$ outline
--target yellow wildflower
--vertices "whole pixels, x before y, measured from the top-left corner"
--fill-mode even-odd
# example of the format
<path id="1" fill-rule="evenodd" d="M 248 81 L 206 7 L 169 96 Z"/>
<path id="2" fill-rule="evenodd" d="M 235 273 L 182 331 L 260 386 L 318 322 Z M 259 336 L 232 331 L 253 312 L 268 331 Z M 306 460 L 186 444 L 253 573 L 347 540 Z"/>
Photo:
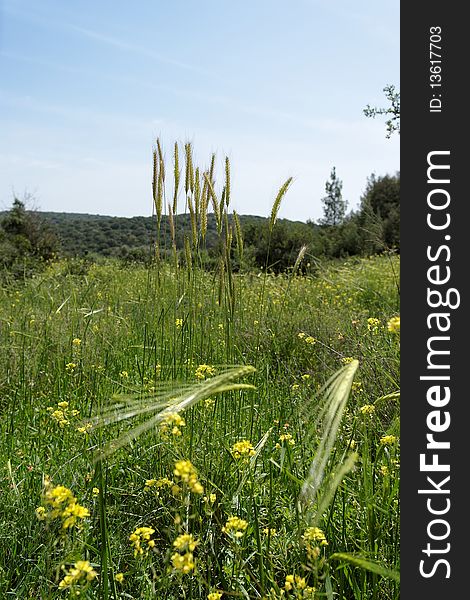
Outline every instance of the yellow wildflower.
<path id="1" fill-rule="evenodd" d="M 394 334 L 399 334 L 400 332 L 400 316 L 396 316 L 391 318 L 388 322 L 387 327 L 388 331 Z"/>
<path id="2" fill-rule="evenodd" d="M 363 405 L 359 410 L 359 412 L 363 415 L 365 415 L 370 416 L 374 414 L 376 409 L 374 404 L 367 404 L 365 405 Z"/>
<path id="3" fill-rule="evenodd" d="M 88 422 L 82 426 L 78 427 L 77 430 L 78 432 L 84 434 L 88 434 L 89 432 L 92 428 L 92 423 Z"/>
<path id="4" fill-rule="evenodd" d="M 354 381 L 353 380 L 351 388 L 353 393 L 355 392 L 360 393 L 364 391 L 363 389 L 362 382 Z"/>
<path id="5" fill-rule="evenodd" d="M 171 557 L 171 559 L 174 569 L 183 573 L 184 574 L 188 573 L 195 568 L 194 556 L 191 552 L 187 552 L 183 555 L 176 552 Z"/>
<path id="6" fill-rule="evenodd" d="M 160 430 L 163 435 L 167 435 L 171 430 L 171 434 L 175 436 L 181 436 L 182 434 L 181 427 L 185 426 L 185 420 L 176 412 L 169 412 L 164 415 L 160 424 Z"/>
<path id="7" fill-rule="evenodd" d="M 387 436 L 383 436 L 380 440 L 380 443 L 385 446 L 395 444 L 397 440 L 396 436 L 392 435 L 385 435 Z"/>
<path id="8" fill-rule="evenodd" d="M 293 589 L 302 590 L 307 587 L 305 578 L 298 575 L 292 575 L 287 575 L 285 581 L 284 589 L 287 591 L 291 591 Z"/>
<path id="9" fill-rule="evenodd" d="M 302 539 L 306 542 L 313 542 L 317 543 L 322 546 L 328 545 L 324 532 L 320 528 L 316 527 L 308 527 L 302 536 Z"/>
<path id="10" fill-rule="evenodd" d="M 44 520 L 46 517 L 46 511 L 45 507 L 41 506 L 38 506 L 35 511 L 36 515 L 39 520 Z"/>
<path id="11" fill-rule="evenodd" d="M 179 551 L 188 551 L 193 552 L 199 543 L 193 538 L 192 534 L 180 534 L 173 543 L 173 546 Z"/>
<path id="12" fill-rule="evenodd" d="M 79 338 L 75 338 L 72 340 L 72 344 L 77 347 L 79 347 L 81 344 L 81 339 Z"/>
<path id="13" fill-rule="evenodd" d="M 247 459 L 255 454 L 255 450 L 250 441 L 246 440 L 241 440 L 243 441 L 236 442 L 233 446 L 231 451 L 234 458 L 238 460 L 241 459 Z"/>
<path id="14" fill-rule="evenodd" d="M 368 331 L 372 332 L 374 335 L 378 333 L 378 329 L 380 324 L 380 320 L 376 318 L 368 318 L 367 321 L 367 325 Z"/>
<path id="15" fill-rule="evenodd" d="M 155 530 L 152 528 L 143 526 L 138 528 L 130 535 L 129 539 L 131 544 L 134 548 L 134 557 L 140 556 L 144 555 L 144 549 L 141 545 L 145 543 L 147 547 L 145 551 L 145 555 L 148 555 L 149 550 L 155 546 L 155 541 L 151 537 Z"/>
<path id="16" fill-rule="evenodd" d="M 59 589 L 66 589 L 85 582 L 89 582 L 96 578 L 98 574 L 92 567 L 88 561 L 77 561 L 72 568 L 68 571 L 64 577 L 59 583 Z"/>
<path id="17" fill-rule="evenodd" d="M 197 471 L 189 460 L 180 460 L 175 463 L 174 475 L 180 478 L 184 483 L 188 484 L 189 488 L 193 493 L 202 494 L 204 490 L 201 484 L 199 483 L 197 475 Z"/>
<path id="18" fill-rule="evenodd" d="M 235 516 L 230 516 L 225 525 L 222 529 L 223 532 L 229 534 L 227 535 L 232 535 L 237 538 L 241 538 L 244 534 L 248 526 L 248 522 Z"/>
<path id="19" fill-rule="evenodd" d="M 114 578 L 116 582 L 121 583 L 123 583 L 124 579 L 124 574 L 122 573 L 117 573 Z"/>
<path id="20" fill-rule="evenodd" d="M 72 527 L 77 523 L 77 519 L 83 519 L 90 516 L 90 512 L 86 508 L 75 502 L 70 502 L 67 506 L 63 511 L 61 516 L 64 520 L 62 526 L 65 529 Z"/>
<path id="21" fill-rule="evenodd" d="M 214 367 L 210 365 L 204 364 L 200 364 L 197 368 L 195 372 L 195 377 L 199 380 L 203 380 L 214 375 L 216 371 Z"/>
<path id="22" fill-rule="evenodd" d="M 208 594 L 207 600 L 220 600 L 222 597 L 222 593 L 218 592 L 212 592 Z"/>

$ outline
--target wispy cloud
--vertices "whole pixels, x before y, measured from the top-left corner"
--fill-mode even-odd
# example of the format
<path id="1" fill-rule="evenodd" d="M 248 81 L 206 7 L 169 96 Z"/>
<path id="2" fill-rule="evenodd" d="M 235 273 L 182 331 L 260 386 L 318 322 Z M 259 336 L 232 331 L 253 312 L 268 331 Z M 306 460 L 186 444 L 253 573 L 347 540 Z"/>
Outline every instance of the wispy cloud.
<path id="1" fill-rule="evenodd" d="M 16 3 L 6 2 L 3 8 L 3 12 L 17 18 L 31 22 L 46 28 L 71 31 L 79 35 L 103 44 L 128 52 L 143 56 L 160 63 L 170 65 L 177 68 L 203 75 L 212 75 L 209 71 L 188 63 L 173 59 L 159 53 L 154 52 L 144 47 L 125 40 L 119 39 L 105 32 L 97 31 L 82 27 L 80 27 L 68 22 L 55 19 L 49 16 L 45 18 L 37 14 L 21 10 Z"/>
<path id="2" fill-rule="evenodd" d="M 211 75 L 208 71 L 187 63 L 172 59 L 158 53 L 153 52 L 142 46 L 131 43 L 111 36 L 103 33 L 76 26 L 69 26 L 71 29 L 84 36 L 104 44 L 123 50 L 144 56 L 158 62 L 170 65 L 185 70 L 206 75 Z"/>

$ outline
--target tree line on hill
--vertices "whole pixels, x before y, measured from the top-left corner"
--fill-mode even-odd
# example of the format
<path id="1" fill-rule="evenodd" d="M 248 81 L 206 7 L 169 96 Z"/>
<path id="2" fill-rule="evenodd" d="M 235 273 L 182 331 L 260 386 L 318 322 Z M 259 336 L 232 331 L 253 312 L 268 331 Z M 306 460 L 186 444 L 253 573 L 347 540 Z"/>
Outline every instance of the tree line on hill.
<path id="1" fill-rule="evenodd" d="M 244 241 L 243 268 L 268 268 L 275 272 L 285 271 L 292 267 L 301 247 L 306 244 L 310 256 L 337 258 L 378 253 L 387 249 L 400 252 L 400 213 L 399 209 L 400 175 L 370 176 L 358 209 L 346 214 L 346 203 L 342 197 L 342 185 L 334 167 L 325 186 L 326 195 L 323 199 L 323 220 L 302 222 L 279 219 L 271 232 L 268 219 L 256 216 L 239 216 Z M 127 262 L 150 262 L 155 255 L 155 245 L 157 238 L 157 223 L 155 217 L 140 217 L 124 218 L 83 214 L 28 211 L 24 203 L 15 197 L 12 208 L 0 215 L 0 270 L 19 276 L 28 274 L 56 256 L 86 258 L 92 260 L 101 257 L 115 258 Z M 205 265 L 211 267 L 217 253 L 218 236 L 214 215 L 209 213 L 205 246 L 202 250 Z M 184 237 L 190 235 L 191 225 L 188 213 L 175 216 L 176 245 L 183 255 Z M 167 216 L 161 219 L 159 242 L 161 258 L 170 253 L 170 224 Z M 240 267 L 234 252 L 234 265 Z"/>

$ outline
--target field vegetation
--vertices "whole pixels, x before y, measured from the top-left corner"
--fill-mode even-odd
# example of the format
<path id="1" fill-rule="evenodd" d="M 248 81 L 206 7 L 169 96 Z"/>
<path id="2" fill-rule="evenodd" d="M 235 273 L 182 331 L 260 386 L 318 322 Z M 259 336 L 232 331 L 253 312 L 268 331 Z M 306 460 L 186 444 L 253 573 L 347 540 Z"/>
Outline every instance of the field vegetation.
<path id="1" fill-rule="evenodd" d="M 182 171 L 177 146 L 170 178 L 159 144 L 154 151 L 154 199 L 158 233 L 165 211 L 170 233 L 164 244 L 157 236 L 153 259 L 149 264 L 48 259 L 33 277 L 8 280 L 0 290 L 0 594 L 2 598 L 177 599 L 375 599 L 399 599 L 399 332 L 399 256 L 392 252 L 333 261 L 318 258 L 308 246 L 300 245 L 288 269 L 280 273 L 271 268 L 271 241 L 277 238 L 277 214 L 291 181 L 282 183 L 265 230 L 266 246 L 264 265 L 246 268 L 244 232 L 236 213 L 230 212 L 230 166 L 227 159 L 221 190 L 215 186 L 214 160 L 205 172 L 193 167 L 190 146 L 185 147 Z M 187 200 L 190 227 L 177 247 L 178 218 L 172 202 L 180 192 Z M 217 237 L 208 269 L 206 241 L 209 206 Z M 166 188 L 165 177 L 172 179 L 171 192 Z"/>

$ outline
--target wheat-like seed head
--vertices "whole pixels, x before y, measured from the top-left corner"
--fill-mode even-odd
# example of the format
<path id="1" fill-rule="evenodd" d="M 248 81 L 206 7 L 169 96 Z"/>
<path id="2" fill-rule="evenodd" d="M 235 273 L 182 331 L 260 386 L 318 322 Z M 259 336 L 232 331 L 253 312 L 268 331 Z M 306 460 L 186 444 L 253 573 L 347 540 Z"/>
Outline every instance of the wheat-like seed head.
<path id="1" fill-rule="evenodd" d="M 239 257 L 240 263 L 243 257 L 243 240 L 241 224 L 238 215 L 234 209 L 233 213 L 233 217 L 235 225 L 235 230 L 237 245 L 237 249 Z"/>
<path id="2" fill-rule="evenodd" d="M 281 187 L 277 195 L 272 207 L 270 218 L 270 222 L 269 229 L 271 233 L 275 224 L 282 200 L 286 193 L 291 183 L 293 178 L 289 177 Z"/>
<path id="3" fill-rule="evenodd" d="M 177 199 L 180 180 L 179 157 L 178 145 L 175 141 L 174 152 L 174 189 L 173 206 L 172 208 L 175 215 L 177 211 Z"/>
<path id="4" fill-rule="evenodd" d="M 230 199 L 230 190 L 231 192 L 230 183 L 230 164 L 229 159 L 230 158 L 226 157 L 225 162 L 225 190 L 226 188 L 225 200 L 227 209 L 229 207 Z"/>

